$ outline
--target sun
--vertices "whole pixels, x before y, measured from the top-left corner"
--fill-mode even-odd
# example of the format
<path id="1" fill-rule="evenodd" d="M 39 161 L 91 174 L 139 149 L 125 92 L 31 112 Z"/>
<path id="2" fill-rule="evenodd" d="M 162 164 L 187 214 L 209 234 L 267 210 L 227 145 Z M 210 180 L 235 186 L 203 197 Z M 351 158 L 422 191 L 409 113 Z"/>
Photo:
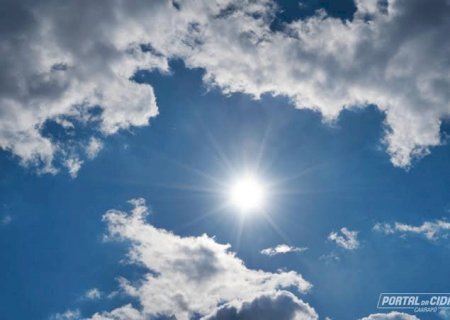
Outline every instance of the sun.
<path id="1" fill-rule="evenodd" d="M 237 208 L 238 208 L 240 213 L 245 213 L 257 211 L 262 209 L 265 203 L 266 197 L 266 191 L 264 185 L 254 175 L 248 174 L 243 176 L 236 179 L 231 185 L 229 191 L 229 199 L 231 204 Z"/>

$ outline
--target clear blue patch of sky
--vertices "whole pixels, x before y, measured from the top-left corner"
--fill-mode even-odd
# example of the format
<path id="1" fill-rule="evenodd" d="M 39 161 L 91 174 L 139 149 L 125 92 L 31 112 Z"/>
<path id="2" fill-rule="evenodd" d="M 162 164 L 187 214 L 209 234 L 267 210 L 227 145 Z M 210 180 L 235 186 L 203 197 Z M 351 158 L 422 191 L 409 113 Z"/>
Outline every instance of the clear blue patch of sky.
<path id="1" fill-rule="evenodd" d="M 357 10 L 353 0 L 340 0 L 336 1 L 322 0 L 306 0 L 302 1 L 282 0 L 275 0 L 278 5 L 278 10 L 274 20 L 271 26 L 272 30 L 278 30 L 282 29 L 284 24 L 301 19 L 304 19 L 313 16 L 318 10 L 324 10 L 328 16 L 342 19 L 343 20 L 352 20 L 354 12 Z"/>

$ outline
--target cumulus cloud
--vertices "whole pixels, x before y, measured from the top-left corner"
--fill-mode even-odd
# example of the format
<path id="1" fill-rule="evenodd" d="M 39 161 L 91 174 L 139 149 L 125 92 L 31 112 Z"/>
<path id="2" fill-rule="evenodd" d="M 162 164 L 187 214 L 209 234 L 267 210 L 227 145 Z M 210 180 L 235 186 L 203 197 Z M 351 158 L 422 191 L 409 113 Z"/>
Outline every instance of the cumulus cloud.
<path id="1" fill-rule="evenodd" d="M 279 244 L 278 246 L 266 248 L 260 251 L 260 253 L 264 255 L 273 256 L 279 254 L 284 254 L 292 252 L 296 252 L 299 253 L 307 250 L 307 248 L 305 247 L 298 247 L 290 246 L 286 244 Z"/>
<path id="2" fill-rule="evenodd" d="M 88 125 L 90 129 L 104 135 L 112 134 L 123 128 L 147 125 L 149 119 L 158 113 L 152 86 L 138 84 L 130 79 L 138 68 L 167 70 L 166 59 L 140 49 L 139 36 L 135 34 L 130 20 L 137 12 L 123 1 L 113 1 L 106 5 L 89 1 L 70 1 L 63 3 L 51 0 L 38 3 L 31 1 L 6 1 L 2 2 L 1 20 L 0 63 L 2 70 L 0 77 L 0 147 L 16 154 L 24 165 L 34 165 L 44 172 L 57 172 L 56 161 L 67 167 L 71 175 L 75 176 L 82 162 L 75 160 L 86 143 L 79 138 L 60 141 L 45 133 L 46 125 L 52 123 L 67 131 Z M 158 6 L 147 2 L 147 12 Z"/>
<path id="3" fill-rule="evenodd" d="M 92 320 L 144 320 L 146 319 L 144 315 L 138 310 L 134 308 L 131 304 L 126 304 L 128 305 L 125 305 L 115 309 L 110 312 L 103 312 L 97 313 L 90 318 Z"/>
<path id="4" fill-rule="evenodd" d="M 412 315 L 405 313 L 394 311 L 393 312 L 372 314 L 359 320 L 420 320 L 419 318 L 414 315 Z"/>
<path id="5" fill-rule="evenodd" d="M 256 309 L 261 301 L 270 301 L 274 305 L 289 305 L 293 313 L 305 314 L 315 315 L 314 310 L 293 295 L 283 290 L 289 288 L 302 293 L 307 292 L 312 285 L 294 271 L 274 273 L 250 269 L 231 251 L 229 245 L 219 244 L 212 238 L 206 235 L 195 237 L 180 237 L 168 231 L 156 228 L 145 221 L 148 211 L 144 199 L 135 199 L 130 202 L 133 206 L 131 213 L 110 209 L 103 217 L 108 229 L 107 240 L 130 241 L 130 250 L 127 257 L 128 262 L 145 267 L 147 271 L 138 282 L 120 278 L 120 287 L 123 292 L 136 299 L 141 307 L 137 308 L 129 305 L 110 311 L 99 312 L 93 315 L 91 319 L 144 319 L 162 315 L 179 319 L 190 319 L 194 314 L 203 316 L 215 313 L 220 305 L 234 306 L 241 311 L 253 304 Z M 129 317 L 121 316 L 129 313 Z"/>
<path id="6" fill-rule="evenodd" d="M 450 222 L 444 219 L 432 221 L 424 221 L 420 226 L 415 226 L 397 222 L 393 224 L 385 223 L 376 223 L 372 230 L 383 233 L 387 235 L 398 233 L 403 235 L 410 234 L 414 234 L 421 235 L 430 240 L 437 240 L 443 238 L 447 238 L 449 234 L 450 230 Z"/>
<path id="7" fill-rule="evenodd" d="M 86 124 L 102 135 L 115 134 L 119 129 L 146 125 L 158 112 L 154 92 L 150 85 L 137 83 L 131 80 L 137 69 L 168 71 L 168 59 L 179 58 L 190 68 L 203 68 L 205 84 L 219 87 L 225 93 L 242 92 L 258 98 L 265 93 L 288 96 L 296 107 L 313 109 L 321 112 L 327 120 L 335 119 L 344 108 L 374 104 L 386 114 L 386 134 L 384 140 L 394 165 L 408 167 L 413 159 L 427 154 L 430 147 L 441 144 L 440 130 L 441 120 L 449 116 L 450 87 L 450 44 L 447 40 L 450 23 L 448 12 L 450 5 L 446 0 L 425 1 L 417 0 L 356 1 L 357 10 L 350 21 L 333 18 L 321 11 L 311 17 L 287 23 L 275 31 L 270 27 L 278 9 L 273 1 L 228 0 L 218 1 L 159 0 L 150 2 L 142 0 L 129 2 L 116 0 L 105 3 L 69 0 L 17 1 L 8 0 L 3 3 L 0 45 L 0 147 L 18 156 L 24 164 L 38 165 L 44 172 L 54 172 L 59 158 L 79 158 L 75 145 L 82 149 L 86 144 L 75 139 L 70 147 L 44 134 L 46 123 L 53 121 L 68 131 Z"/>
<path id="8" fill-rule="evenodd" d="M 342 227 L 339 232 L 331 232 L 328 237 L 329 240 L 333 241 L 339 246 L 347 250 L 354 250 L 358 248 L 359 246 L 359 242 L 357 238 L 358 232 L 356 231 L 352 231 L 346 228 L 346 227 Z"/>
<path id="9" fill-rule="evenodd" d="M 268 293 L 257 297 L 250 301 L 245 301 L 237 303 L 229 303 L 222 306 L 215 310 L 212 314 L 202 318 L 202 320 L 237 320 L 241 319 L 250 320 L 270 320 L 274 319 L 293 320 L 317 320 L 318 316 L 315 310 L 291 293 L 286 291 L 280 291 L 273 293 Z"/>

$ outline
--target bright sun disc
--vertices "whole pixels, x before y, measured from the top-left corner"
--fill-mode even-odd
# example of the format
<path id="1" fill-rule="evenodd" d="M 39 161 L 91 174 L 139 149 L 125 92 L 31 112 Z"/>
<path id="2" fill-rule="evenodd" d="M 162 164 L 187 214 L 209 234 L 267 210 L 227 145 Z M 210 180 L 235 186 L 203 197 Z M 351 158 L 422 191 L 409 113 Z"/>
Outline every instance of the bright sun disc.
<path id="1" fill-rule="evenodd" d="M 233 183 L 230 189 L 230 200 L 232 204 L 238 208 L 242 212 L 247 212 L 256 210 L 261 209 L 264 203 L 265 197 L 265 191 L 263 185 L 254 177 L 249 175 L 239 179 Z"/>

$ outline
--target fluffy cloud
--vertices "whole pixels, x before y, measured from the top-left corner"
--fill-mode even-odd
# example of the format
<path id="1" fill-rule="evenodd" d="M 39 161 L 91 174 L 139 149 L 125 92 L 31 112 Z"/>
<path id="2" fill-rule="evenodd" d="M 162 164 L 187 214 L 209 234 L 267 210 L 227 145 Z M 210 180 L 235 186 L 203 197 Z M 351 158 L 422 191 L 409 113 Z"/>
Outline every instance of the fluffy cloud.
<path id="1" fill-rule="evenodd" d="M 437 240 L 441 238 L 447 238 L 450 231 L 450 223 L 446 220 L 437 220 L 433 221 L 427 221 L 423 222 L 420 226 L 415 226 L 397 222 L 393 224 L 385 223 L 378 223 L 374 225 L 373 230 L 379 232 L 383 233 L 387 235 L 397 233 L 404 235 L 408 234 L 416 234 L 425 236 L 429 240 Z"/>
<path id="2" fill-rule="evenodd" d="M 252 320 L 270 320 L 274 319 L 293 320 L 317 320 L 318 317 L 314 309 L 307 304 L 297 298 L 296 296 L 289 292 L 283 291 L 279 291 L 279 292 L 261 295 L 250 301 L 246 301 L 237 303 L 229 303 L 220 307 L 210 315 L 202 318 L 202 320 L 237 320 L 241 319 Z"/>
<path id="3" fill-rule="evenodd" d="M 249 269 L 230 250 L 230 246 L 217 243 L 214 239 L 205 235 L 197 237 L 179 237 L 165 230 L 156 228 L 145 221 L 148 212 L 144 199 L 136 199 L 131 201 L 133 208 L 130 214 L 116 210 L 110 210 L 103 216 L 108 228 L 107 239 L 129 241 L 131 246 L 128 256 L 129 262 L 144 266 L 148 271 L 138 282 L 131 282 L 125 279 L 120 279 L 120 287 L 128 295 L 138 300 L 141 307 L 137 309 L 129 304 L 108 312 L 100 312 L 93 315 L 91 319 L 144 319 L 160 315 L 174 316 L 178 319 L 189 319 L 193 315 L 207 315 L 226 311 L 215 310 L 224 303 L 228 308 L 236 307 L 236 312 L 245 312 L 249 308 L 260 308 L 262 301 L 270 302 L 273 307 L 289 306 L 292 315 L 301 314 L 311 316 L 303 319 L 316 319 L 314 310 L 293 295 L 282 289 L 290 288 L 304 293 L 312 286 L 294 271 L 273 273 Z"/>
<path id="4" fill-rule="evenodd" d="M 367 317 L 362 318 L 359 320 L 420 320 L 419 318 L 414 315 L 410 315 L 410 314 L 393 311 L 394 312 L 372 314 Z"/>
<path id="5" fill-rule="evenodd" d="M 131 304 L 128 304 L 121 307 L 115 309 L 110 312 L 105 312 L 97 313 L 90 318 L 92 320 L 145 320 L 145 316 L 139 311 L 132 306 Z M 84 320 L 88 320 L 90 319 L 86 319 Z"/>
<path id="6" fill-rule="evenodd" d="M 358 248 L 359 246 L 359 242 L 357 238 L 358 232 L 349 230 L 344 227 L 340 229 L 340 235 L 339 232 L 331 232 L 328 237 L 329 240 L 333 241 L 339 246 L 347 250 L 354 250 Z"/>
<path id="7" fill-rule="evenodd" d="M 283 254 L 292 252 L 296 252 L 298 253 L 307 250 L 307 248 L 305 247 L 298 247 L 290 246 L 286 244 L 281 244 L 274 247 L 265 248 L 259 252 L 264 255 L 273 256 L 279 254 Z"/>
<path id="8" fill-rule="evenodd" d="M 133 1 L 113 0 L 106 3 L 84 0 L 10 1 L 3 2 L 0 48 L 0 147 L 17 155 L 24 164 L 33 164 L 48 172 L 55 172 L 55 161 L 78 158 L 86 143 L 75 139 L 69 144 L 56 141 L 43 132 L 49 120 L 59 124 L 65 131 L 87 125 L 94 130 L 91 136 L 112 134 L 123 128 L 147 125 L 149 119 L 158 113 L 154 92 L 150 85 L 136 83 L 130 79 L 137 69 L 168 71 L 168 58 L 180 58 L 191 68 L 203 68 L 205 84 L 220 87 L 225 93 L 244 92 L 257 98 L 265 93 L 288 96 L 297 107 L 318 110 L 329 120 L 335 119 L 343 108 L 376 104 L 386 115 L 386 134 L 384 140 L 394 165 L 408 167 L 413 159 L 428 154 L 429 147 L 441 144 L 440 129 L 441 119 L 449 117 L 450 85 L 450 44 L 447 40 L 450 19 L 447 13 L 450 6 L 448 1 L 397 0 L 381 1 L 356 1 L 357 9 L 351 21 L 343 21 L 320 12 L 311 17 L 286 24 L 276 32 L 270 27 L 278 8 L 271 0 L 252 1 L 248 0 L 198 1 L 179 0 Z"/>
<path id="9" fill-rule="evenodd" d="M 130 79 L 138 68 L 167 70 L 166 60 L 151 53 L 141 51 L 137 35 L 133 34 L 131 19 L 134 14 L 128 10 L 128 4 L 122 1 L 113 1 L 108 4 L 95 3 L 91 1 L 68 1 L 63 3 L 51 0 L 39 2 L 24 0 L 3 2 L 0 48 L 0 63 L 2 70 L 0 77 L 0 147 L 17 155 L 25 165 L 36 165 L 42 172 L 56 172 L 55 161 L 67 167 L 71 176 L 76 176 L 82 162 L 78 158 L 86 142 L 77 137 L 71 138 L 76 130 L 86 127 L 103 135 L 110 135 L 123 128 L 147 125 L 149 118 L 158 113 L 152 87 L 138 84 Z M 69 133 L 63 142 L 45 132 L 46 126 L 50 123 Z M 148 13 L 159 5 L 148 3 Z M 93 155 L 93 145 L 89 144 L 88 155 Z"/>

